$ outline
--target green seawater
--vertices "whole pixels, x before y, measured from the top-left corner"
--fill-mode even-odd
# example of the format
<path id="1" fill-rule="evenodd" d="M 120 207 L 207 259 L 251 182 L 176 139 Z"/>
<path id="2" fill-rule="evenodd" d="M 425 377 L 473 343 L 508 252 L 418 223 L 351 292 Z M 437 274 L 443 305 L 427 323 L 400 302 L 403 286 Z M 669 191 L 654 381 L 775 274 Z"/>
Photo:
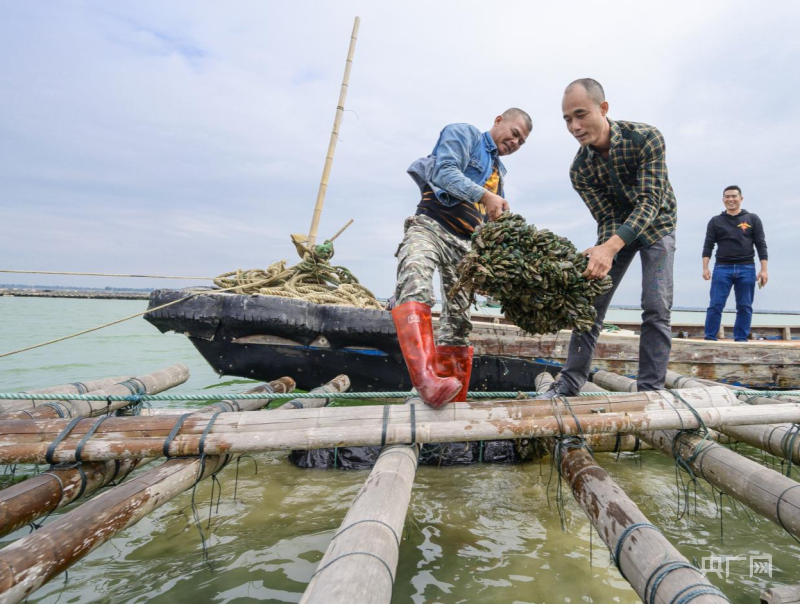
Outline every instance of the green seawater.
<path id="1" fill-rule="evenodd" d="M 365 471 L 301 470 L 289 464 L 286 454 L 257 454 L 258 473 L 250 459 L 241 460 L 237 496 L 234 502 L 235 463 L 221 472 L 222 496 L 207 528 L 211 484 L 201 483 L 195 496 L 208 538 L 211 568 L 203 562 L 199 534 L 192 517 L 191 493 L 184 493 L 109 540 L 70 569 L 68 577 L 58 576 L 31 596 L 29 602 L 122 602 L 190 603 L 297 602 L 349 506 L 369 473 Z M 393 603 L 482 602 L 512 603 L 605 602 L 631 603 L 640 601 L 612 563 L 608 551 L 564 485 L 564 531 L 556 508 L 557 479 L 548 462 L 518 466 L 421 467 L 418 471 L 401 546 Z M 772 584 L 800 582 L 800 546 L 778 526 L 723 499 L 722 523 L 709 486 L 704 484 L 689 514 L 678 521 L 674 464 L 659 453 L 650 451 L 639 454 L 597 454 L 597 459 L 647 516 L 688 559 L 728 555 L 728 571 L 708 576 L 735 603 L 757 602 L 761 590 Z M 217 385 L 223 391 L 247 389 L 243 380 L 217 377 L 183 336 L 160 333 L 141 318 L 75 339 L 0 360 L 0 391 L 15 391 L 101 376 L 148 372 L 179 361 L 189 366 L 192 376 L 177 392 L 195 392 Z M 0 298 L 0 353 L 52 338 L 144 310 L 145 302 L 88 300 L 7 298 Z M 750 573 L 749 556 L 772 555 L 772 576 Z M 29 533 L 27 527 L 0 540 L 3 546 Z M 742 446 L 739 451 L 761 462 L 761 454 Z M 69 511 L 68 507 L 51 516 L 48 523 Z"/>

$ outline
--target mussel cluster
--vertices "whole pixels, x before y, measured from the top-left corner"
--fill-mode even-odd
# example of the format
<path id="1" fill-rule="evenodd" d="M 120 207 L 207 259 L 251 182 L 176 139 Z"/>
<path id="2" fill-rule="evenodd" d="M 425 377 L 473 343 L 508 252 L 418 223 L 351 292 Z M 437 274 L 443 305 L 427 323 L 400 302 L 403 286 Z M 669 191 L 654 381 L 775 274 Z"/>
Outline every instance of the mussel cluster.
<path id="1" fill-rule="evenodd" d="M 459 266 L 460 279 L 449 293 L 451 297 L 463 289 L 473 303 L 477 293 L 499 301 L 506 318 L 525 331 L 532 334 L 554 333 L 562 329 L 585 331 L 590 330 L 596 319 L 596 311 L 593 305 L 595 298 L 612 288 L 612 280 L 607 276 L 602 279 L 585 279 L 582 275 L 588 265 L 588 259 L 580 254 L 569 240 L 544 229 L 540 230 L 517 214 L 505 212 L 497 221 L 486 224 L 473 235 L 471 251 L 466 254 Z"/>

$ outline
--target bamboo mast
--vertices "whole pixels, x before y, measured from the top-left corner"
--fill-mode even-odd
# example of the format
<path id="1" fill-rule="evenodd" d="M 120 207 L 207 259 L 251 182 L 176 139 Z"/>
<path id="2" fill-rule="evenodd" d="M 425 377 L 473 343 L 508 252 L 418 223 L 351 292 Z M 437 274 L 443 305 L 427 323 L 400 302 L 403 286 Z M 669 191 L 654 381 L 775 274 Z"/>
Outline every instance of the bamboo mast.
<path id="1" fill-rule="evenodd" d="M 685 427 L 677 426 L 673 429 L 659 429 L 655 431 L 637 430 L 641 439 L 672 458 L 674 450 L 687 463 L 695 475 L 704 479 L 712 485 L 782 527 L 796 537 L 800 536 L 800 484 L 727 448 L 693 433 L 681 433 L 679 429 L 696 429 L 696 425 L 686 425 Z M 779 405 L 750 406 L 757 415 L 750 424 L 768 424 L 773 422 L 757 420 L 758 410 L 779 408 Z M 629 378 L 611 375 L 614 383 L 635 382 Z M 714 426 L 707 423 L 708 427 L 720 428 L 732 425 L 724 421 Z M 681 392 L 698 392 L 694 389 Z M 748 425 L 744 422 L 736 425 Z"/>
<path id="2" fill-rule="evenodd" d="M 371 604 L 390 603 L 399 554 L 399 549 L 404 522 L 409 504 L 419 455 L 419 445 L 393 445 L 384 448 L 370 474 L 328 547 L 301 600 L 301 604 L 348 604 L 367 601 Z"/>
<path id="3" fill-rule="evenodd" d="M 595 461 L 585 448 L 571 447 L 569 443 L 559 442 L 556 449 L 561 474 L 570 485 L 573 495 L 611 552 L 612 558 L 623 576 L 644 602 L 666 604 L 674 602 L 682 595 L 683 601 L 707 604 L 729 602 L 656 528 L 625 493 Z"/>
<path id="4" fill-rule="evenodd" d="M 343 117 L 344 107 L 348 89 L 350 75 L 360 22 L 360 17 L 356 16 L 354 22 L 342 84 L 330 141 L 323 170 L 308 237 L 307 247 L 312 248 L 315 243 L 331 170 L 334 155 L 339 135 L 339 130 Z"/>
<path id="5" fill-rule="evenodd" d="M 119 376 L 115 377 L 100 378 L 95 380 L 58 385 L 34 390 L 28 390 L 24 393 L 31 394 L 48 394 L 52 393 L 63 394 L 76 394 L 93 393 L 98 390 L 102 390 L 126 380 L 132 379 L 133 376 Z M 52 402 L 52 399 L 42 399 L 40 400 L 12 400 L 0 402 L 0 414 L 2 414 L 23 409 L 27 409 L 35 407 L 47 402 Z"/>
<path id="6" fill-rule="evenodd" d="M 81 464 L 80 470 L 74 463 L 67 466 L 55 466 L 46 472 L 39 474 L 0 491 L 0 536 L 7 534 L 75 501 L 80 497 L 92 494 L 116 479 L 125 477 L 136 468 L 151 462 L 156 458 L 146 458 L 119 462 L 111 461 L 88 462 Z M 195 411 L 195 415 L 200 416 L 216 410 L 224 411 L 258 409 L 268 401 L 259 399 L 222 401 Z M 275 392 L 280 393 L 291 392 L 294 388 L 295 382 L 291 378 L 285 377 L 249 390 L 245 394 L 257 394 L 261 392 Z"/>
<path id="7" fill-rule="evenodd" d="M 71 418 L 86 417 L 108 414 L 131 404 L 131 401 L 106 401 L 64 400 L 60 401 L 51 401 L 45 405 L 26 410 L 15 411 L 0 415 L 0 421 L 11 420 L 23 420 L 65 417 Z M 140 394 L 155 394 L 177 386 L 187 381 L 189 377 L 189 370 L 185 365 L 178 363 L 167 368 L 137 377 L 129 381 L 120 383 L 92 393 L 96 395 L 125 396 L 133 394 L 137 388 L 141 390 Z"/>

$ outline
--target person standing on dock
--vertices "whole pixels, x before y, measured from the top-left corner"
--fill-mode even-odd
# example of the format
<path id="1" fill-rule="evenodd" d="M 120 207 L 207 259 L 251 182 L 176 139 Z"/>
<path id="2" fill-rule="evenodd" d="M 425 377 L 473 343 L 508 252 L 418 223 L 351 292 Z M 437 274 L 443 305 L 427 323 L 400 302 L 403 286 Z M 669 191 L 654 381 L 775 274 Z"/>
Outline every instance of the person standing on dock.
<path id="1" fill-rule="evenodd" d="M 735 342 L 746 342 L 749 335 L 752 317 L 752 306 L 756 282 L 762 288 L 768 281 L 768 252 L 763 226 L 759 217 L 741 208 L 743 197 L 740 187 L 733 185 L 725 188 L 723 192 L 725 211 L 709 220 L 702 255 L 703 277 L 706 281 L 711 280 L 710 302 L 705 323 L 705 340 L 716 341 L 720 329 L 722 313 L 732 287 L 735 293 L 736 315 L 733 334 Z M 717 246 L 716 261 L 713 272 L 709 271 L 709 262 L 715 245 Z M 754 248 L 759 253 L 760 269 L 757 276 L 754 263 L 755 254 Z"/>
<path id="2" fill-rule="evenodd" d="M 598 280 L 610 274 L 613 288 L 595 300 L 597 319 L 589 332 L 573 332 L 566 361 L 560 377 L 541 398 L 577 395 L 588 377 L 595 348 L 609 304 L 627 269 L 638 253 L 642 266 L 642 310 L 637 387 L 640 392 L 663 389 L 671 346 L 671 309 L 673 298 L 673 270 L 677 213 L 675 196 L 668 177 L 664 137 L 658 129 L 647 124 L 612 120 L 607 117 L 609 106 L 602 86 L 595 80 L 587 78 L 574 81 L 565 90 L 562 102 L 563 117 L 568 130 L 579 142 L 580 148 L 570 167 L 570 180 L 597 223 L 597 244 L 583 252 L 590 259 L 583 277 Z"/>
<path id="3" fill-rule="evenodd" d="M 468 297 L 463 292 L 454 300 L 448 300 L 447 293 L 457 281 L 456 267 L 469 248 L 472 234 L 486 219 L 495 220 L 510 207 L 504 196 L 504 179 L 506 170 L 499 157 L 513 154 L 524 144 L 532 128 L 531 117 L 521 109 L 511 108 L 496 117 L 490 130 L 483 132 L 471 125 L 462 123 L 448 125 L 443 129 L 431 154 L 414 162 L 407 171 L 420 188 L 421 196 L 415 215 L 405 220 L 404 237 L 397 253 L 398 262 L 395 304 L 392 313 L 403 355 L 413 384 L 423 401 L 436 408 L 454 400 L 465 400 L 472 367 L 473 348 L 467 344 L 471 327 Z M 434 300 L 433 275 L 437 268 L 441 277 L 442 303 L 437 346 L 434 341 L 430 310 Z"/>

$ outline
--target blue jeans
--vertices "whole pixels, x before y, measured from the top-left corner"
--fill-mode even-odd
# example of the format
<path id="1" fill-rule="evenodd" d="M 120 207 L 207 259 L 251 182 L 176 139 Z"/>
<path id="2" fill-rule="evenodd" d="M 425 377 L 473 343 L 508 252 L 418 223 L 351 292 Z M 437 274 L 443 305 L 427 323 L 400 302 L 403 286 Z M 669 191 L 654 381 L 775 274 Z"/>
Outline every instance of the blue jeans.
<path id="1" fill-rule="evenodd" d="M 710 304 L 707 310 L 705 326 L 705 339 L 716 341 L 721 323 L 722 313 L 732 288 L 734 289 L 736 304 L 736 318 L 734 326 L 734 340 L 738 342 L 746 341 L 750 331 L 752 316 L 752 305 L 756 282 L 755 264 L 715 264 L 713 271 L 710 295 Z"/>

